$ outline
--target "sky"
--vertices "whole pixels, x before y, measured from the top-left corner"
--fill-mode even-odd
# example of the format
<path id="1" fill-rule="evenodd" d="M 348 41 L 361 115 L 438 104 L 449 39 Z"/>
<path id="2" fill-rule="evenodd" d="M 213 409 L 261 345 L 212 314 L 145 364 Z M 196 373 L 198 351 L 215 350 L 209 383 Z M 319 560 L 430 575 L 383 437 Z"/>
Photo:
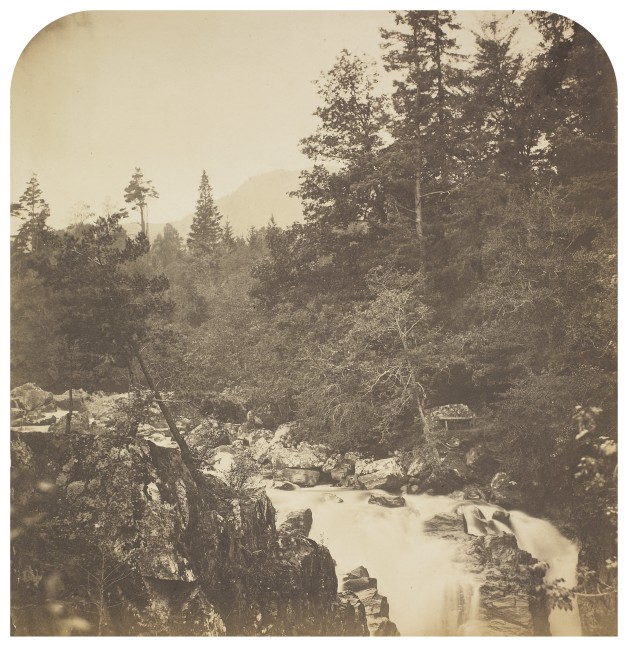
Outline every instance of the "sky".
<path id="1" fill-rule="evenodd" d="M 35 172 L 52 211 L 51 226 L 66 226 L 88 204 L 97 215 L 112 207 L 124 206 L 122 193 L 137 165 L 161 194 L 148 207 L 151 222 L 174 221 L 193 211 L 201 172 L 206 169 L 216 198 L 230 193 L 250 177 L 276 169 L 303 169 L 311 164 L 298 150 L 298 141 L 315 131 L 317 120 L 312 114 L 319 104 L 313 80 L 331 67 L 342 48 L 380 60 L 380 27 L 393 27 L 393 18 L 388 11 L 100 11 L 75 13 L 50 24 L 32 39 L 16 64 L 11 93 L 11 200 L 16 201 Z M 471 29 L 479 28 L 479 15 L 463 12 L 460 17 L 469 30 L 461 38 L 467 51 L 472 43 Z M 534 43 L 536 37 L 519 13 L 521 28 L 518 39 L 521 50 Z"/>

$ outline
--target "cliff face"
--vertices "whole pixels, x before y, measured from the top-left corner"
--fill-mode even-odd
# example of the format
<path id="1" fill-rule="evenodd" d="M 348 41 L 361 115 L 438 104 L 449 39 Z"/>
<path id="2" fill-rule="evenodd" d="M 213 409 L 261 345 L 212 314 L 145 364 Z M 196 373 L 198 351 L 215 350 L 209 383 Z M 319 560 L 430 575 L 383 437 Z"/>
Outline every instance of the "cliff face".
<path id="1" fill-rule="evenodd" d="M 149 441 L 108 436 L 67 435 L 60 433 L 14 433 L 12 437 L 12 625 L 17 635 L 367 635 L 364 616 L 337 593 L 337 580 L 329 550 L 304 537 L 276 533 L 274 508 L 263 491 L 238 499 L 218 480 L 206 475 L 197 486 L 176 450 Z"/>

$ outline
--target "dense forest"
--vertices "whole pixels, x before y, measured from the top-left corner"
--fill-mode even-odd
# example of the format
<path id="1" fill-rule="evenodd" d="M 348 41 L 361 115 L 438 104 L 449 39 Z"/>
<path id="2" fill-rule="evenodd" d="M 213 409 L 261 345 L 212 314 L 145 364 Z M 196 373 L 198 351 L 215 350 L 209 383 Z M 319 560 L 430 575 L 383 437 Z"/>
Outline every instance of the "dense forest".
<path id="1" fill-rule="evenodd" d="M 209 177 L 201 168 L 194 221 L 187 241 L 169 224 L 150 244 L 145 232 L 145 206 L 160 195 L 138 167 L 120 194 L 141 217 L 142 232 L 130 237 L 125 228 L 126 210 L 88 217 L 62 231 L 49 228 L 45 189 L 34 175 L 11 213 L 21 224 L 11 243 L 12 296 L 11 385 L 33 382 L 50 391 L 129 392 L 128 435 L 135 434 L 149 398 L 158 400 L 174 438 L 181 440 L 175 418 L 210 415 L 223 422 L 244 423 L 250 411 L 269 428 L 291 421 L 299 439 L 380 458 L 426 446 L 437 463 L 439 446 L 427 414 L 432 407 L 463 402 L 476 413 L 502 469 L 525 490 L 524 508 L 549 517 L 584 544 L 583 576 L 606 588 L 615 568 L 617 400 L 617 94 L 613 69 L 601 45 L 581 26 L 557 14 L 531 12 L 526 16 L 542 38 L 534 56 L 523 56 L 512 49 L 516 30 L 500 19 L 482 24 L 472 55 L 462 55 L 456 39 L 461 28 L 453 11 L 410 11 L 395 13 L 396 28 L 381 31 L 382 63 L 388 80 L 382 85 L 373 63 L 344 50 L 316 83 L 319 99 L 317 130 L 299 143 L 311 163 L 298 189 L 305 220 L 284 230 L 271 220 L 239 237 L 216 209 Z"/>

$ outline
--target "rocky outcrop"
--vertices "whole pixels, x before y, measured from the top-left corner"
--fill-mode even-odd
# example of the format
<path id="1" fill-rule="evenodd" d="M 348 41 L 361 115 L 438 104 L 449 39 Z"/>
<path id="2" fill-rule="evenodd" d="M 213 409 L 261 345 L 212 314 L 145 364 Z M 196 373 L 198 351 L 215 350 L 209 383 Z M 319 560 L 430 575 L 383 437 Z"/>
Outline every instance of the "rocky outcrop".
<path id="1" fill-rule="evenodd" d="M 389 605 L 386 597 L 379 594 L 377 587 L 377 580 L 370 577 L 366 567 L 360 566 L 347 574 L 343 577 L 344 585 L 344 590 L 353 593 L 364 606 L 370 636 L 400 636 L 396 625 L 389 618 Z"/>
<path id="2" fill-rule="evenodd" d="M 12 622 L 15 635 L 365 635 L 359 612 L 345 596 L 338 596 L 333 561 L 327 549 L 301 534 L 275 531 L 275 511 L 263 490 L 239 499 L 218 479 L 198 472 L 193 479 L 177 450 L 149 441 L 105 434 L 101 436 L 57 433 L 12 433 Z"/>
<path id="3" fill-rule="evenodd" d="M 390 458 L 373 461 L 361 459 L 356 461 L 355 466 L 355 476 L 358 483 L 363 489 L 374 489 L 397 490 L 406 482 L 406 477 L 405 472 L 398 458 Z"/>
<path id="4" fill-rule="evenodd" d="M 468 570 L 476 578 L 480 595 L 476 621 L 481 624 L 481 635 L 492 636 L 528 636 L 549 635 L 548 606 L 541 587 L 544 570 L 535 558 L 518 548 L 515 537 L 510 534 L 490 534 L 475 536 L 466 533 L 463 509 L 469 506 L 461 506 L 460 514 L 440 514 L 425 522 L 424 529 L 427 534 L 455 542 L 460 559 L 465 563 Z"/>
<path id="5" fill-rule="evenodd" d="M 16 407 L 27 412 L 40 411 L 54 411 L 56 407 L 53 394 L 42 389 L 34 383 L 27 383 L 15 388 L 11 392 L 11 399 L 15 402 Z"/>
<path id="6" fill-rule="evenodd" d="M 320 472 L 316 470 L 312 470 L 295 468 L 286 468 L 275 471 L 275 476 L 280 479 L 284 480 L 303 487 L 310 487 L 314 486 L 319 482 Z"/>
<path id="7" fill-rule="evenodd" d="M 293 511 L 287 514 L 286 518 L 279 528 L 279 532 L 290 534 L 300 534 L 306 537 L 309 535 L 313 522 L 312 510 L 308 508 L 306 509 Z"/>

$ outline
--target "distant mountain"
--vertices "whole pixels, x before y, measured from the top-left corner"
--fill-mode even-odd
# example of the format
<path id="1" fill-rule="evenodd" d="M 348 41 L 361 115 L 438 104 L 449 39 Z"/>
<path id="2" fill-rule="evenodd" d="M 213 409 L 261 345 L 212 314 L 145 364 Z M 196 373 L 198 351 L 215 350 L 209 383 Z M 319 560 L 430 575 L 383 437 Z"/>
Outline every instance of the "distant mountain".
<path id="1" fill-rule="evenodd" d="M 299 188 L 299 171 L 276 170 L 248 179 L 234 192 L 216 200 L 217 207 L 223 217 L 222 223 L 228 219 L 237 235 L 244 235 L 252 225 L 258 228 L 267 224 L 272 215 L 279 227 L 286 227 L 303 220 L 301 205 L 298 198 L 291 197 L 287 194 Z M 193 213 L 179 220 L 171 223 L 185 239 L 187 235 L 193 219 Z M 151 237 L 162 231 L 163 225 L 155 223 L 151 225 Z"/>

